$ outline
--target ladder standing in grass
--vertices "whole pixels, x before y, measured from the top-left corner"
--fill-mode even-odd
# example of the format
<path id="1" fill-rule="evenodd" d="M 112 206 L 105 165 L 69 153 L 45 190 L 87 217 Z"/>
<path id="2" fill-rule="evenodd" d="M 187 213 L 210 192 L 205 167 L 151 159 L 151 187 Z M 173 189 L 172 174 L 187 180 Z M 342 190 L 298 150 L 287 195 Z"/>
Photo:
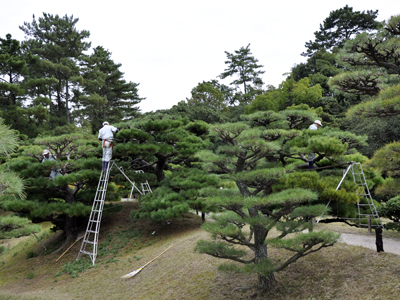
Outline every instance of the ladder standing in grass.
<path id="1" fill-rule="evenodd" d="M 106 194 L 109 178 L 111 168 L 115 165 L 122 174 L 132 185 L 132 187 L 129 198 L 132 198 L 132 194 L 135 189 L 138 193 L 142 195 L 148 192 L 152 192 L 147 180 L 146 180 L 144 189 L 142 182 L 142 191 L 137 187 L 135 183 L 130 180 L 124 172 L 122 167 L 118 167 L 114 161 L 109 161 L 112 163 L 104 169 L 104 164 L 103 166 L 94 200 L 87 227 L 85 234 L 83 238 L 80 250 L 77 259 L 79 259 L 82 254 L 88 254 L 94 266 L 97 255 L 98 242 L 101 220 Z"/>
<path id="2" fill-rule="evenodd" d="M 102 169 L 107 171 L 108 165 L 112 157 L 113 144 L 114 134 L 118 132 L 120 130 L 119 129 L 115 127 L 110 125 L 106 120 L 104 123 L 103 121 L 103 127 L 99 130 L 99 134 L 98 137 L 100 141 L 102 141 L 103 154 L 102 161 Z"/>

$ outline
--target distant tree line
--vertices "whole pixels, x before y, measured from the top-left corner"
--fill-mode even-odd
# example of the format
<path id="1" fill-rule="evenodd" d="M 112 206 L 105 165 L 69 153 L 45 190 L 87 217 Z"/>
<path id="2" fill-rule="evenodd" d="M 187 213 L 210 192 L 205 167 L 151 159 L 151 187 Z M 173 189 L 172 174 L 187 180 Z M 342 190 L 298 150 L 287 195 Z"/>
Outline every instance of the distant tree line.
<path id="1" fill-rule="evenodd" d="M 123 74 L 120 70 L 121 64 L 114 63 L 110 51 L 101 46 L 91 49 L 91 44 L 88 40 L 90 32 L 86 30 L 78 30 L 76 26 L 79 19 L 72 16 L 61 16 L 44 13 L 37 20 L 34 15 L 32 22 L 25 22 L 20 28 L 25 34 L 26 40 L 20 41 L 13 39 L 9 33 L 5 38 L 0 38 L 0 117 L 4 120 L 4 124 L 30 137 L 36 137 L 39 133 L 60 126 L 71 124 L 82 126 L 90 124 L 94 132 L 98 129 L 104 119 L 113 122 L 126 118 L 131 118 L 137 114 L 139 109 L 138 105 L 142 99 L 138 94 L 138 84 L 126 81 Z"/>

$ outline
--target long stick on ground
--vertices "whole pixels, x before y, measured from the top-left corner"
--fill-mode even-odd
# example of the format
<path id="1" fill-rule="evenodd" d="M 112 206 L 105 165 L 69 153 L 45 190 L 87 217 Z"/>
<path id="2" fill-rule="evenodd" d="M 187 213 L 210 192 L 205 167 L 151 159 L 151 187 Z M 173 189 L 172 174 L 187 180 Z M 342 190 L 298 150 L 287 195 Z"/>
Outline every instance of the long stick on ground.
<path id="1" fill-rule="evenodd" d="M 75 244 L 76 243 L 82 238 L 84 237 L 82 236 L 78 236 L 74 243 L 55 261 L 57 262 L 63 255 L 64 257 L 64 254 L 68 252 L 70 248 L 72 248 Z"/>
<path id="2" fill-rule="evenodd" d="M 151 260 L 145 264 L 145 265 L 140 268 L 135 270 L 132 272 L 122 276 L 120 277 L 125 279 L 127 278 L 130 278 L 136 275 L 137 274 L 148 265 L 155 260 L 165 253 L 168 250 L 172 247 L 172 245 L 169 247 L 156 257 Z"/>

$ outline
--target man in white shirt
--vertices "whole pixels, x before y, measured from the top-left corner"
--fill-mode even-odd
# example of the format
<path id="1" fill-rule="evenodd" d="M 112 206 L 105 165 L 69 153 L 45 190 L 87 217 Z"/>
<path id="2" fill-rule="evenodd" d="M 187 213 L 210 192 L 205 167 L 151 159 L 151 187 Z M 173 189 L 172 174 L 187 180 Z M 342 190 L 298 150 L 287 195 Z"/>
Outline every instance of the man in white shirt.
<path id="1" fill-rule="evenodd" d="M 316 155 L 314 154 L 316 153 L 310 153 L 308 156 L 309 169 L 312 169 L 317 168 L 313 165 L 313 161 Z M 309 126 L 309 129 L 312 130 L 317 130 L 322 124 L 320 120 L 315 120 L 313 124 Z"/>
<path id="2" fill-rule="evenodd" d="M 119 131 L 117 127 L 112 126 L 107 122 L 103 122 L 103 127 L 99 130 L 99 134 L 98 137 L 100 141 L 102 141 L 103 152 L 102 163 L 102 168 L 103 170 L 107 170 L 110 159 L 111 160 L 112 156 L 113 144 L 114 134 L 118 132 Z"/>

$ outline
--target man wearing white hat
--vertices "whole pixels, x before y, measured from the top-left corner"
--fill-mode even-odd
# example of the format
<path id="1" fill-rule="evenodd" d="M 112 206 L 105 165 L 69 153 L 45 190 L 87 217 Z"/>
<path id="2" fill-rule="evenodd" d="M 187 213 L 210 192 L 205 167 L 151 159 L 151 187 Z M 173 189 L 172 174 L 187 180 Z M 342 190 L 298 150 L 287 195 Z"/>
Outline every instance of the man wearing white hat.
<path id="1" fill-rule="evenodd" d="M 310 153 L 308 156 L 309 169 L 312 169 L 317 168 L 313 165 L 313 161 L 316 155 L 314 154 L 316 153 Z M 313 124 L 309 126 L 309 129 L 312 130 L 317 130 L 322 124 L 320 120 L 315 120 Z"/>
<path id="2" fill-rule="evenodd" d="M 42 164 L 45 161 L 49 161 L 56 160 L 53 156 L 48 149 L 45 149 L 42 154 L 43 156 Z M 61 169 L 59 168 L 53 167 L 50 174 L 49 179 L 54 180 L 54 178 L 58 176 L 62 176 L 61 171 L 60 173 Z"/>
<path id="3" fill-rule="evenodd" d="M 103 127 L 99 130 L 99 134 L 98 137 L 100 141 L 102 141 L 103 152 L 102 163 L 102 168 L 103 170 L 107 170 L 109 161 L 111 160 L 112 156 L 113 145 L 114 133 L 116 133 L 119 131 L 117 127 L 112 126 L 107 122 L 103 122 Z"/>

